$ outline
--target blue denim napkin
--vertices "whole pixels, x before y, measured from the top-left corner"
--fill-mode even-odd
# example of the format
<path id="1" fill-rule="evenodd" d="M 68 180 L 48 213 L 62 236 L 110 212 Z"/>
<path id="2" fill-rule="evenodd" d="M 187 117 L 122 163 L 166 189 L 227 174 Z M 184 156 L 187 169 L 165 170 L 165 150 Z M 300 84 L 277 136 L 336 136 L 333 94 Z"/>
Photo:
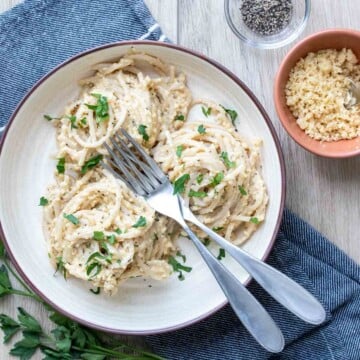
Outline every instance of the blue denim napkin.
<path id="1" fill-rule="evenodd" d="M 326 322 L 320 326 L 312 326 L 301 321 L 279 305 L 253 282 L 249 287 L 278 323 L 286 338 L 286 348 L 281 354 L 273 355 L 259 347 L 239 322 L 229 306 L 207 319 L 188 328 L 165 334 L 147 337 L 148 342 L 156 353 L 172 360 L 245 359 L 267 359 L 360 360 L 360 268 L 341 251 L 308 225 L 289 211 L 285 211 L 281 228 L 273 251 L 268 262 L 297 281 L 311 292 L 322 302 L 327 312 Z M 26 0 L 25 2 L 0 16 L 0 127 L 5 125 L 16 105 L 34 83 L 56 65 L 79 52 L 101 44 L 122 40 L 143 38 L 154 40 L 166 40 L 160 28 L 141 0 Z"/>

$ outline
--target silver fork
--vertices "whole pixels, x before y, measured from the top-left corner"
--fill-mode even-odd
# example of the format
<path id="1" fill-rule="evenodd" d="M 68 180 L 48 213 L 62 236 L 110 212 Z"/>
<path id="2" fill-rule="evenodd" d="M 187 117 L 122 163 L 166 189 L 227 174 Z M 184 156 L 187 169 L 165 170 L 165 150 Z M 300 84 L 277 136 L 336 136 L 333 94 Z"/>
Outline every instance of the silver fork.
<path id="1" fill-rule="evenodd" d="M 135 154 L 125 141 L 117 134 L 111 139 L 113 150 L 108 144 L 104 144 L 111 157 L 107 163 L 102 161 L 102 165 L 116 177 L 120 179 L 133 191 L 146 199 L 150 206 L 160 213 L 176 220 L 183 228 L 193 242 L 212 272 L 241 322 L 258 342 L 267 350 L 273 352 L 280 352 L 284 346 L 284 339 L 282 333 L 271 317 L 253 295 L 246 288 L 206 247 L 191 230 L 185 221 L 186 220 L 191 222 L 200 228 L 212 238 L 249 272 L 266 291 L 289 310 L 305 321 L 314 324 L 321 324 L 325 318 L 325 312 L 321 304 L 308 292 L 298 284 L 280 272 L 231 243 L 201 223 L 192 213 L 178 194 L 173 195 L 173 187 L 166 176 L 156 163 L 126 131 L 122 129 L 122 133 L 139 155 Z"/>

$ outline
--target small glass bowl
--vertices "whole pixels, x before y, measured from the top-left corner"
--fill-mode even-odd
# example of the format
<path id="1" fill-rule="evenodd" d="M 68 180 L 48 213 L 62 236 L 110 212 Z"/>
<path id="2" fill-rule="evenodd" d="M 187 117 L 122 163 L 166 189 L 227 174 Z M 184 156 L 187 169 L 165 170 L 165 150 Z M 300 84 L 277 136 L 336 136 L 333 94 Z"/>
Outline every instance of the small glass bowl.
<path id="1" fill-rule="evenodd" d="M 247 44 L 253 47 L 264 49 L 275 49 L 286 45 L 295 40 L 305 28 L 310 14 L 311 4 L 311 0 L 293 0 L 293 6 L 291 18 L 289 24 L 278 33 L 271 35 L 261 35 L 254 32 L 244 23 L 240 9 L 243 2 L 242 0 L 225 0 L 224 2 L 225 14 L 227 22 L 234 34 Z"/>

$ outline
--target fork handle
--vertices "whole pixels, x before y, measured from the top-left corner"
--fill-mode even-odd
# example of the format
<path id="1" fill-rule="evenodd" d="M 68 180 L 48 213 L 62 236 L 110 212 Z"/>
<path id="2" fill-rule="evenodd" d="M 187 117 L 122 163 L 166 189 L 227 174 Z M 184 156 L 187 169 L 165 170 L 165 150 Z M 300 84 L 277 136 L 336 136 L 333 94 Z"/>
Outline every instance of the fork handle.
<path id="1" fill-rule="evenodd" d="M 237 278 L 222 264 L 216 258 L 204 245 L 185 223 L 182 226 L 195 245 L 216 279 L 223 291 L 236 314 L 245 327 L 258 342 L 261 345 L 270 352 L 280 352 L 284 346 L 284 339 L 280 330 L 271 317 L 263 307 L 257 300 Z"/>
<path id="2" fill-rule="evenodd" d="M 197 226 L 213 239 L 219 245 L 235 259 L 262 287 L 274 298 L 291 312 L 306 322 L 313 324 L 320 324 L 325 320 L 326 314 L 324 308 L 317 299 L 301 286 L 291 279 L 279 271 L 248 253 L 240 248 L 234 245 L 204 225 L 187 209 L 183 217 Z"/>

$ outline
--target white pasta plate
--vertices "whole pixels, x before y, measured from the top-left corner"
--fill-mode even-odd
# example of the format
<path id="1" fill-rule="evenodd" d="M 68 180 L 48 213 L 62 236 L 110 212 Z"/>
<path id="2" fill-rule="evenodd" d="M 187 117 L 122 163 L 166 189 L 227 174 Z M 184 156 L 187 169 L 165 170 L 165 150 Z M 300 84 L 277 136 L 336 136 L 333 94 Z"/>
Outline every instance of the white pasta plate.
<path id="1" fill-rule="evenodd" d="M 86 282 L 72 278 L 66 281 L 60 276 L 54 276 L 54 270 L 48 259 L 46 242 L 42 227 L 42 208 L 37 205 L 52 177 L 56 161 L 53 156 L 56 152 L 55 130 L 50 122 L 44 121 L 43 114 L 59 114 L 69 101 L 75 99 L 79 91 L 78 80 L 92 74 L 91 66 L 98 63 L 114 61 L 129 51 L 131 47 L 152 54 L 184 71 L 194 98 L 210 98 L 225 106 L 237 109 L 239 120 L 239 131 L 250 137 L 260 137 L 263 141 L 262 154 L 262 170 L 269 194 L 269 201 L 265 221 L 242 247 L 258 258 L 265 259 L 273 246 L 282 216 L 285 194 L 285 170 L 279 142 L 269 117 L 251 91 L 233 74 L 217 63 L 193 51 L 175 45 L 146 41 L 133 41 L 106 45 L 79 54 L 60 65 L 44 77 L 34 86 L 20 103 L 12 116 L 1 143 L 0 164 L 0 213 L 2 237 L 13 264 L 31 288 L 58 311 L 87 326 L 116 333 L 133 334 L 153 334 L 178 329 L 203 319 L 221 308 L 228 302 L 206 265 L 188 239 L 180 239 L 179 245 L 193 269 L 182 282 L 175 274 L 165 281 L 146 280 L 142 278 L 130 279 L 123 284 L 115 296 L 94 295 Z M 236 275 L 239 280 L 246 285 L 250 279 L 249 275 L 227 256 L 223 261 Z"/>

